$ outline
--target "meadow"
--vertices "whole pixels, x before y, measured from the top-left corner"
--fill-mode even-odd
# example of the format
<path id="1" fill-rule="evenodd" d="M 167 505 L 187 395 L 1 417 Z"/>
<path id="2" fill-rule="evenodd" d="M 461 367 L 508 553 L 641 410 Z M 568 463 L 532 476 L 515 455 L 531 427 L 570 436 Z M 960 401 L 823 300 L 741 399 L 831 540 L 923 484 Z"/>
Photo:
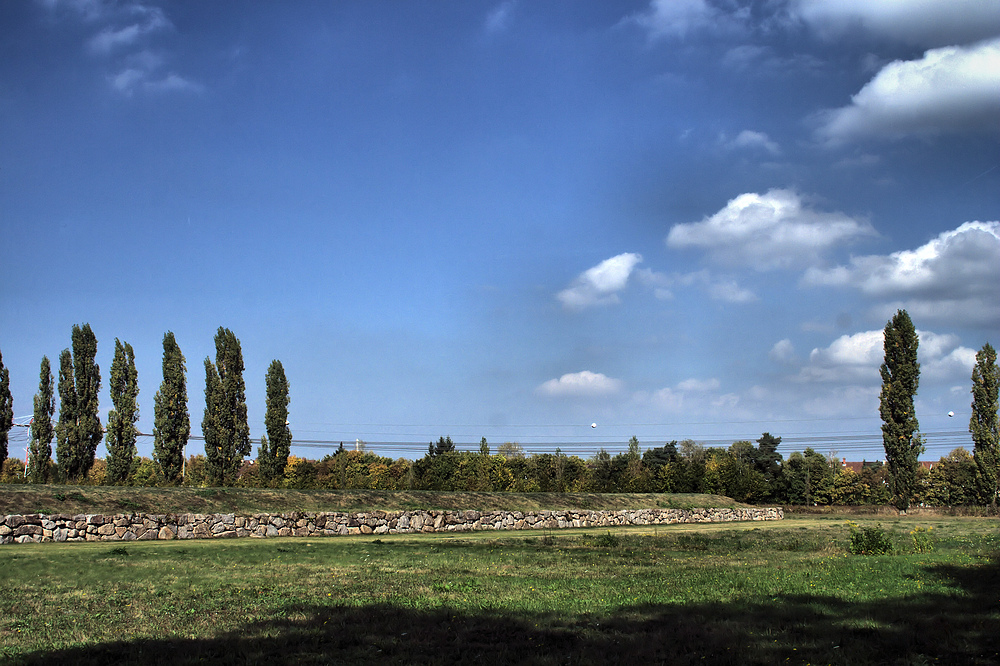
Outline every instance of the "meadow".
<path id="1" fill-rule="evenodd" d="M 1000 539 L 996 518 L 856 516 L 851 519 L 862 527 L 882 524 L 896 549 L 892 555 L 862 556 L 849 554 L 850 531 L 844 516 L 792 516 L 780 522 L 538 532 L 405 535 L 296 539 L 11 545 L 0 548 L 0 661 L 11 664 L 222 663 L 387 664 L 508 663 L 548 664 L 661 663 L 692 664 L 802 663 L 847 664 L 999 663 L 1000 657 Z M 912 533 L 918 526 L 931 536 L 919 546 Z"/>

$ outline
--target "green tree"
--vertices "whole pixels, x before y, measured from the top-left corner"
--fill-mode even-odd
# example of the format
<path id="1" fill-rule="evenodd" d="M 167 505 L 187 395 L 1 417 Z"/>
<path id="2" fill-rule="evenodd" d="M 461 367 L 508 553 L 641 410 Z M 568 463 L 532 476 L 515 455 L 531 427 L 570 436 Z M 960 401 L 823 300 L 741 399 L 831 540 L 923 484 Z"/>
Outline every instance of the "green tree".
<path id="1" fill-rule="evenodd" d="M 55 429 L 57 445 L 56 452 L 58 475 L 64 480 L 68 479 L 71 471 L 79 467 L 79 451 L 77 439 L 77 399 L 74 379 L 72 354 L 68 348 L 61 352 L 58 379 L 59 405 L 59 417 Z"/>
<path id="2" fill-rule="evenodd" d="M 154 399 L 154 459 L 159 466 L 163 479 L 169 483 L 176 483 L 180 480 L 184 466 L 184 449 L 190 434 L 190 420 L 187 404 L 186 377 L 185 359 L 172 332 L 168 331 L 163 337 L 162 383 Z"/>
<path id="3" fill-rule="evenodd" d="M 788 503 L 809 505 L 816 504 L 825 505 L 831 502 L 834 489 L 834 469 L 827 458 L 811 448 L 806 448 L 803 453 L 793 452 L 782 467 L 783 485 Z"/>
<path id="4" fill-rule="evenodd" d="M 8 455 L 8 434 L 13 425 L 13 403 L 9 385 L 9 372 L 3 363 L 2 354 L 0 354 L 0 470 Z"/>
<path id="5" fill-rule="evenodd" d="M 447 453 L 455 452 L 455 445 L 450 436 L 446 437 L 440 437 L 437 443 L 432 442 L 429 444 L 428 455 L 433 456 L 438 456 Z"/>
<path id="6" fill-rule="evenodd" d="M 884 446 L 894 506 L 901 512 L 905 512 L 909 507 L 915 491 L 919 456 L 924 450 L 914 407 L 914 398 L 919 384 L 919 364 L 917 359 L 918 335 L 906 310 L 899 310 L 887 324 L 884 330 L 884 362 L 879 369 L 883 384 L 880 395 L 880 414 L 883 422 L 882 429 Z"/>
<path id="7" fill-rule="evenodd" d="M 997 364 L 997 353 L 990 344 L 986 343 L 976 355 L 976 361 L 972 375 L 972 414 L 969 426 L 974 445 L 974 457 L 977 470 L 977 488 L 980 502 L 996 508 L 1000 492 L 1000 422 L 998 422 L 998 388 L 1000 388 L 1000 368 Z"/>
<path id="8" fill-rule="evenodd" d="M 266 375 L 266 404 L 265 425 L 267 432 L 267 440 L 261 439 L 261 446 L 267 448 L 266 467 L 262 465 L 260 471 L 266 481 L 282 477 L 289 457 L 292 437 L 288 425 L 289 384 L 280 361 L 272 360 Z"/>
<path id="9" fill-rule="evenodd" d="M 138 464 L 136 443 L 137 429 L 135 425 L 139 419 L 137 371 L 135 365 L 135 357 L 133 349 L 129 343 L 123 343 L 116 338 L 115 343 L 115 352 L 110 370 L 109 391 L 114 408 L 108 416 L 106 447 L 108 451 L 106 481 L 109 485 L 124 485 Z"/>
<path id="10" fill-rule="evenodd" d="M 243 375 L 244 368 L 240 344 L 234 333 L 220 326 L 215 337 L 216 359 L 214 365 L 209 358 L 205 359 L 206 380 L 205 399 L 206 404 L 202 426 L 205 442 L 206 460 L 210 482 L 216 485 L 225 485 L 234 482 L 243 460 L 251 451 Z"/>
<path id="11" fill-rule="evenodd" d="M 96 451 L 103 437 L 103 429 L 98 415 L 100 382 L 100 369 L 96 362 L 97 340 L 88 323 L 81 327 L 75 324 L 72 330 L 72 354 L 68 348 L 61 353 L 59 377 L 60 415 L 56 429 L 57 437 L 57 456 L 60 475 L 64 481 L 78 481 L 84 479 L 94 462 Z"/>
<path id="12" fill-rule="evenodd" d="M 29 480 L 33 483 L 47 483 L 49 479 L 49 472 L 51 464 L 51 443 L 54 432 L 52 420 L 55 410 L 55 404 L 53 380 L 49 359 L 44 356 L 41 362 L 39 391 L 34 398 L 34 409 L 31 427 L 31 439 L 27 473 Z"/>

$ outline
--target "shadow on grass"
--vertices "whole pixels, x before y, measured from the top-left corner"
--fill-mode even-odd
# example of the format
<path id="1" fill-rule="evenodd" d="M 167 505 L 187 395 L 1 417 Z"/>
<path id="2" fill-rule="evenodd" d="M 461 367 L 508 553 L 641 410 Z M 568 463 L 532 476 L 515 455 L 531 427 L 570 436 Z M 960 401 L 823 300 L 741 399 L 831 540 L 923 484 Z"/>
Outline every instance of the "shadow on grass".
<path id="1" fill-rule="evenodd" d="M 425 611 L 381 605 L 354 607 L 288 606 L 284 618 L 249 624 L 237 631 L 209 639 L 176 639 L 124 641 L 33 654 L 11 662 L 17 664 L 333 664 L 613 664 L 769 664 L 776 663 L 921 664 L 925 663 L 1000 664 L 1000 558 L 979 567 L 931 566 L 927 571 L 951 582 L 955 593 L 918 595 L 876 603 L 853 603 L 829 597 L 798 596 L 720 603 L 626 607 L 611 615 L 558 616 L 553 614 L 508 614 L 492 611 L 471 613 L 445 609 Z"/>

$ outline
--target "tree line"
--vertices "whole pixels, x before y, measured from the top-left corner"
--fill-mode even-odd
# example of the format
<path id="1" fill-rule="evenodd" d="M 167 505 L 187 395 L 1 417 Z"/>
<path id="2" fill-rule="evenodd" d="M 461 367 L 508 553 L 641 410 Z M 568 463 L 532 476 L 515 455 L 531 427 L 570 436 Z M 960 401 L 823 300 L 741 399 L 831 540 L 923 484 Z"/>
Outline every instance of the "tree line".
<path id="1" fill-rule="evenodd" d="M 114 409 L 109 413 L 106 445 L 108 457 L 94 474 L 95 452 L 103 433 L 96 409 L 100 378 L 95 358 L 97 344 L 89 325 L 73 327 L 72 348 L 61 353 L 59 376 L 60 414 L 54 426 L 53 380 L 48 359 L 43 356 L 26 473 L 32 482 L 64 481 L 133 484 L 239 485 L 256 487 L 408 489 L 543 492 L 691 492 L 723 494 L 740 501 L 818 504 L 892 504 L 903 512 L 914 502 L 936 505 L 981 504 L 996 507 L 1000 494 L 1000 437 L 998 433 L 998 391 L 1000 375 L 994 348 L 987 342 L 977 354 L 972 374 L 972 454 L 958 448 L 927 471 L 917 459 L 925 449 L 913 403 L 919 383 L 918 336 L 907 312 L 900 309 L 885 326 L 880 407 L 886 463 L 865 464 L 859 472 L 842 466 L 809 448 L 784 458 L 776 451 L 781 439 L 765 432 L 756 442 L 736 441 L 728 448 L 704 448 L 689 439 L 642 451 L 636 437 L 630 440 L 627 451 L 613 456 L 604 450 L 587 460 L 561 453 L 525 455 L 519 444 L 506 442 L 492 455 L 485 437 L 478 452 L 458 452 L 449 436 L 430 443 L 425 457 L 415 461 L 386 458 L 362 451 L 339 450 L 317 462 L 290 456 L 291 436 L 288 424 L 289 385 L 280 361 L 272 361 L 266 376 L 266 434 L 261 438 L 256 461 L 246 460 L 251 452 L 240 342 L 230 330 L 220 327 L 215 337 L 216 359 L 205 358 L 205 411 L 202 423 L 206 454 L 184 460 L 184 446 L 190 436 L 184 358 L 171 332 L 164 335 L 163 382 L 155 398 L 154 458 L 136 457 L 137 387 L 133 348 L 117 339 L 110 388 Z M 8 376 L 0 358 L 0 464 L 6 456 L 7 433 L 12 421 Z M 51 461 L 51 439 L 57 437 L 57 463 Z"/>
<path id="2" fill-rule="evenodd" d="M 113 405 L 105 428 L 98 413 L 98 395 L 101 385 L 100 368 L 96 362 L 97 340 L 89 324 L 72 326 L 71 346 L 60 353 L 57 384 L 47 355 L 42 357 L 38 392 L 34 397 L 28 454 L 23 477 L 32 483 L 85 483 L 91 475 L 102 438 L 108 453 L 98 471 L 103 485 L 125 485 L 144 475 L 150 476 L 137 452 L 138 378 L 133 347 L 117 339 L 110 371 L 109 392 Z M 240 343 L 231 330 L 220 327 L 215 335 L 216 359 L 205 358 L 205 409 L 202 425 L 205 446 L 204 473 L 210 485 L 228 485 L 234 483 L 241 464 L 251 450 L 243 374 L 244 368 Z M 162 383 L 154 398 L 154 477 L 165 485 L 181 484 L 185 465 L 184 450 L 191 434 L 187 397 L 185 357 L 170 330 L 163 337 Z M 267 434 L 262 437 L 258 454 L 264 479 L 282 476 L 292 442 L 288 423 L 289 385 L 280 361 L 273 360 L 266 374 L 267 403 L 265 421 Z M 8 434 L 13 425 L 12 399 L 9 388 L 9 374 L 0 357 L 0 467 L 7 477 Z M 52 457 L 52 440 L 56 440 L 55 461 Z M 57 390 L 60 410 L 55 421 Z"/>

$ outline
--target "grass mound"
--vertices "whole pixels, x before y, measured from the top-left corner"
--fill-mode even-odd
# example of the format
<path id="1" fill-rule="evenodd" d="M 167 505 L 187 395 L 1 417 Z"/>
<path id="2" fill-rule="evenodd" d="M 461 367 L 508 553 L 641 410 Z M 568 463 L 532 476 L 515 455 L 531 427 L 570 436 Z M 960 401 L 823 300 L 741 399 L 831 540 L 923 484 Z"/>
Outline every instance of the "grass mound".
<path id="1" fill-rule="evenodd" d="M 94 513 L 236 513 L 241 514 L 264 513 L 339 511 L 404 510 L 432 509 L 439 510 L 609 510 L 655 508 L 722 508 L 740 506 L 731 499 L 716 495 L 692 494 L 513 493 L 407 491 L 259 489 L 245 488 L 151 488 L 2 484 L 0 488 L 0 514 L 57 513 L 69 514 Z"/>

